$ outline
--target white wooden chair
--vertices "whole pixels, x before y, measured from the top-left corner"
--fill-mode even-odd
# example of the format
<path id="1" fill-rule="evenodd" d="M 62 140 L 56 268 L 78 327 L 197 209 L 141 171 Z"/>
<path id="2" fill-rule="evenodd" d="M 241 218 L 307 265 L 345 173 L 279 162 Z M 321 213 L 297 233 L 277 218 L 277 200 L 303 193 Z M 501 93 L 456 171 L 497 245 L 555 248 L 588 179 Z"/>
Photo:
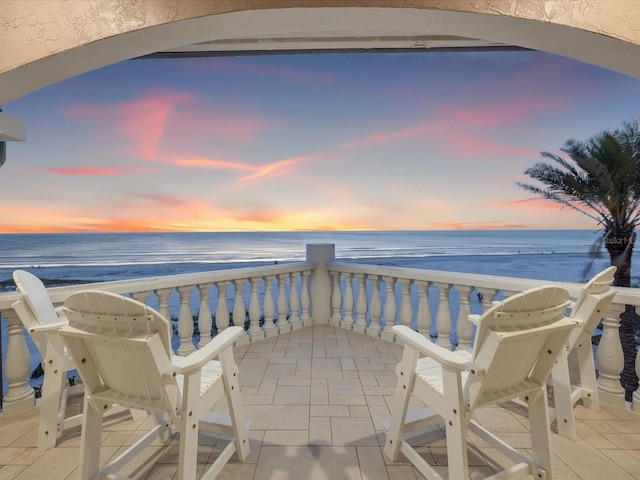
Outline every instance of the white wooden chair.
<path id="1" fill-rule="evenodd" d="M 398 382 L 389 420 L 383 421 L 387 431 L 384 453 L 395 462 L 400 450 L 427 479 L 443 479 L 436 471 L 410 444 L 406 435 L 412 431 L 441 422 L 445 424 L 449 479 L 461 480 L 469 478 L 467 435 L 471 430 L 516 464 L 489 478 L 523 479 L 530 475 L 537 479 L 553 479 L 546 382 L 550 371 L 576 322 L 562 315 L 571 301 L 566 290 L 555 287 L 538 287 L 513 296 L 489 309 L 480 319 L 473 352 L 444 349 L 406 326 L 393 326 L 398 339 L 405 345 L 402 359 L 397 368 Z M 532 453 L 531 458 L 519 452 L 472 419 L 477 408 L 508 401 L 520 397 L 528 403 Z M 409 400 L 413 394 L 427 405 L 426 409 L 408 413 Z"/>
<path id="2" fill-rule="evenodd" d="M 67 373 L 76 369 L 76 364 L 65 347 L 63 340 L 58 334 L 58 330 L 68 322 L 59 309 L 55 309 L 41 280 L 29 272 L 17 270 L 12 275 L 22 298 L 12 305 L 17 314 L 39 351 L 44 372 L 44 378 L 41 391 L 39 431 L 37 445 L 39 450 L 45 450 L 55 447 L 58 438 L 62 435 L 63 431 L 79 426 L 82 420 L 82 414 L 67 416 L 67 402 L 70 392 L 82 393 L 82 384 L 70 388 L 67 379 Z M 122 408 L 116 408 L 109 411 L 110 414 L 122 412 Z M 138 412 L 136 419 L 147 414 L 143 412 Z"/>
<path id="3" fill-rule="evenodd" d="M 594 361 L 591 340 L 593 333 L 616 293 L 610 287 L 617 268 L 612 266 L 595 275 L 583 288 L 574 306 L 571 307 L 571 317 L 579 322 L 577 328 L 573 331 L 552 370 L 551 379 L 556 416 L 558 433 L 564 437 L 575 441 L 576 437 L 574 413 L 574 406 L 581 398 L 584 406 L 593 409 L 599 409 L 599 402 Z M 576 354 L 577 366 L 573 381 L 570 374 L 569 356 L 573 350 Z"/>
<path id="4" fill-rule="evenodd" d="M 212 479 L 219 473 L 235 452 L 240 461 L 244 461 L 249 453 L 249 442 L 247 428 L 241 409 L 237 366 L 234 360 L 232 348 L 234 340 L 244 333 L 242 327 L 230 327 L 221 332 L 209 344 L 186 357 L 172 357 L 170 322 L 159 313 L 141 302 L 116 294 L 98 291 L 85 291 L 68 296 L 63 309 L 70 324 L 60 330 L 71 353 L 78 361 L 78 370 L 85 385 L 85 398 L 81 440 L 79 478 L 85 480 L 116 474 L 146 446 L 157 437 L 168 441 L 172 426 L 180 433 L 178 480 L 196 479 L 199 430 L 218 432 L 231 438 L 229 443 L 201 478 Z M 104 407 L 113 403 L 153 412 L 158 424 L 142 438 L 103 468 L 99 468 L 102 420 Z M 229 416 L 211 412 L 214 405 L 225 397 Z"/>

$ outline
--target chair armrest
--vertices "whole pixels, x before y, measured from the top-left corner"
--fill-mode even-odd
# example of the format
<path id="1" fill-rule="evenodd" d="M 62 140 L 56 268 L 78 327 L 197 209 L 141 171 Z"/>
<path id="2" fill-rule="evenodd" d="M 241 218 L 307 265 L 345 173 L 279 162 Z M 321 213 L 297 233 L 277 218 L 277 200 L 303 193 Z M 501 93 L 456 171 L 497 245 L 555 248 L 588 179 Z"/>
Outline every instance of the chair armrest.
<path id="1" fill-rule="evenodd" d="M 68 325 L 68 321 L 66 319 L 63 321 L 61 321 L 43 325 L 28 328 L 30 332 L 39 333 L 54 333 L 63 327 Z"/>
<path id="2" fill-rule="evenodd" d="M 401 338 L 402 342 L 435 360 L 442 365 L 458 370 L 466 370 L 478 374 L 482 369 L 472 362 L 470 362 L 451 351 L 428 340 L 418 333 L 406 326 L 402 325 L 391 327 L 395 333 Z"/>
<path id="3" fill-rule="evenodd" d="M 468 315 L 468 321 L 472 323 L 474 325 L 478 325 L 481 315 L 477 314 L 472 314 Z"/>
<path id="4" fill-rule="evenodd" d="M 175 363 L 168 373 L 173 376 L 186 374 L 202 368 L 207 363 L 217 356 L 226 349 L 232 347 L 235 340 L 244 333 L 243 327 L 235 326 L 226 329 L 217 335 L 210 343 L 191 354 L 185 357 L 180 357 L 174 360 Z"/>

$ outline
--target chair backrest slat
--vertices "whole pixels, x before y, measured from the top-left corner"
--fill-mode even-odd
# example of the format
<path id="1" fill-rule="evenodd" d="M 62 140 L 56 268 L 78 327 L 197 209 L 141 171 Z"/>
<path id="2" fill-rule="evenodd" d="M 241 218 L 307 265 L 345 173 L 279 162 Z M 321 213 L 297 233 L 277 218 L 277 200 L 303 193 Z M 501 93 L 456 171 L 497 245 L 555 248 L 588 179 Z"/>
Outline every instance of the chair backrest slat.
<path id="1" fill-rule="evenodd" d="M 508 298 L 503 302 L 494 306 L 483 315 L 479 322 L 477 338 L 473 353 L 473 361 L 485 371 L 481 377 L 470 375 L 465 386 L 465 395 L 468 407 L 472 410 L 481 405 L 493 403 L 499 398 L 511 398 L 515 395 L 524 394 L 533 388 L 540 388 L 548 375 L 559 350 L 563 346 L 576 323 L 564 317 L 564 312 L 569 303 L 569 296 L 566 290 L 554 287 L 538 287 Z"/>
<path id="2" fill-rule="evenodd" d="M 97 291 L 83 291 L 70 296 L 65 303 L 64 310 L 70 325 L 62 330 L 72 354 L 77 351 L 86 356 L 85 361 L 78 364 L 81 376 L 95 379 L 98 383 L 90 388 L 95 398 L 153 410 L 159 407 L 174 413 L 178 399 L 176 395 L 177 385 L 175 379 L 164 375 L 172 366 L 169 334 L 171 330 L 168 321 L 155 310 L 136 300 L 107 292 Z"/>
<path id="3" fill-rule="evenodd" d="M 611 266 L 596 275 L 583 287 L 580 295 L 573 308 L 571 317 L 580 322 L 580 327 L 572 332 L 568 342 L 568 346 L 571 351 L 578 343 L 588 342 L 597 326 L 614 297 L 616 292 L 610 288 L 612 282 L 616 271 L 616 266 Z"/>

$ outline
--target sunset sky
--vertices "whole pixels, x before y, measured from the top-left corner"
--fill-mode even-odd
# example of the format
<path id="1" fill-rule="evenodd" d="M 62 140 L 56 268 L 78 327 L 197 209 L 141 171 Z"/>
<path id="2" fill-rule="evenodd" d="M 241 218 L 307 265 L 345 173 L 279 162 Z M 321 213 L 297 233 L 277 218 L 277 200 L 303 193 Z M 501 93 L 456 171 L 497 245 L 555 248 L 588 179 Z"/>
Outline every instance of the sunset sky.
<path id="1" fill-rule="evenodd" d="M 583 140 L 604 129 L 614 129 L 637 117 L 640 109 L 640 80 L 563 58 L 537 52 L 496 52 L 492 53 L 428 53 L 285 55 L 128 61 L 71 79 L 3 106 L 4 112 L 27 122 L 27 142 L 8 144 L 6 164 L 0 170 L 0 232 L 328 230 L 519 229 L 597 228 L 592 220 L 534 198 L 514 184 L 528 179 L 522 172 L 540 160 L 540 151 L 558 152 L 568 138 Z"/>

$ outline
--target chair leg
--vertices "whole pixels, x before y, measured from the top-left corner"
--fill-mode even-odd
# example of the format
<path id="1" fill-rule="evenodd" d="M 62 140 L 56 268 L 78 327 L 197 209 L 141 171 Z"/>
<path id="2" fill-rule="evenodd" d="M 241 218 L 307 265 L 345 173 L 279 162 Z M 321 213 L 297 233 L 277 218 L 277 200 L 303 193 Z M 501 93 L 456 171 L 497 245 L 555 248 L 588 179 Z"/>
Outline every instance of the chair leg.
<path id="1" fill-rule="evenodd" d="M 247 429 L 244 418 L 240 395 L 240 388 L 238 378 L 238 368 L 235 362 L 232 349 L 230 348 L 223 352 L 220 356 L 221 365 L 224 377 L 224 385 L 227 402 L 229 409 L 238 460 L 244 462 L 250 452 L 250 447 Z"/>
<path id="2" fill-rule="evenodd" d="M 79 469 L 80 475 L 80 480 L 88 480 L 92 479 L 98 474 L 99 470 L 100 451 L 102 424 L 103 419 L 102 412 L 85 394 L 82 425 Z"/>
<path id="3" fill-rule="evenodd" d="M 40 406 L 40 423 L 38 437 L 38 450 L 47 450 L 55 447 L 59 429 L 60 417 L 64 420 L 65 411 L 60 412 L 64 385 L 66 381 L 65 374 L 61 365 L 53 360 L 62 356 L 48 356 L 43 360 L 44 372 L 44 376 Z M 50 343 L 49 348 L 53 346 Z"/>
<path id="4" fill-rule="evenodd" d="M 596 377 L 595 376 L 595 368 L 592 348 L 590 343 L 585 343 L 575 348 L 579 367 L 580 384 L 583 390 L 581 396 L 584 406 L 595 410 L 599 409 L 599 401 Z"/>
<path id="5" fill-rule="evenodd" d="M 200 385 L 200 370 L 184 377 L 182 404 L 182 413 L 180 419 L 179 431 L 180 435 L 179 453 L 178 480 L 190 480 L 196 478 L 200 411 L 199 407 L 200 393 L 199 389 Z"/>
<path id="6" fill-rule="evenodd" d="M 465 415 L 461 377 L 459 372 L 450 371 L 443 367 L 443 388 L 447 401 L 446 412 L 440 412 L 445 422 L 449 479 L 469 479 L 468 454 L 467 446 L 468 422 Z"/>
<path id="7" fill-rule="evenodd" d="M 568 439 L 575 441 L 576 439 L 572 395 L 572 389 L 569 371 L 568 360 L 569 353 L 564 347 L 552 370 L 552 377 L 553 391 L 557 423 L 558 434 Z"/>
<path id="8" fill-rule="evenodd" d="M 416 365 L 418 358 L 418 352 L 410 347 L 405 346 L 402 359 L 396 369 L 398 381 L 392 404 L 390 410 L 391 415 L 384 448 L 384 453 L 392 462 L 396 461 L 400 449 L 405 421 L 407 413 L 410 397 L 414 382 Z"/>
<path id="9" fill-rule="evenodd" d="M 547 388 L 543 386 L 542 391 L 529 405 L 529 418 L 532 449 L 533 469 L 543 469 L 546 473 L 546 479 L 554 479 L 552 469 L 552 456 L 550 439 L 551 433 L 549 422 L 549 411 L 547 399 Z M 532 472 L 535 476 L 538 472 Z"/>

